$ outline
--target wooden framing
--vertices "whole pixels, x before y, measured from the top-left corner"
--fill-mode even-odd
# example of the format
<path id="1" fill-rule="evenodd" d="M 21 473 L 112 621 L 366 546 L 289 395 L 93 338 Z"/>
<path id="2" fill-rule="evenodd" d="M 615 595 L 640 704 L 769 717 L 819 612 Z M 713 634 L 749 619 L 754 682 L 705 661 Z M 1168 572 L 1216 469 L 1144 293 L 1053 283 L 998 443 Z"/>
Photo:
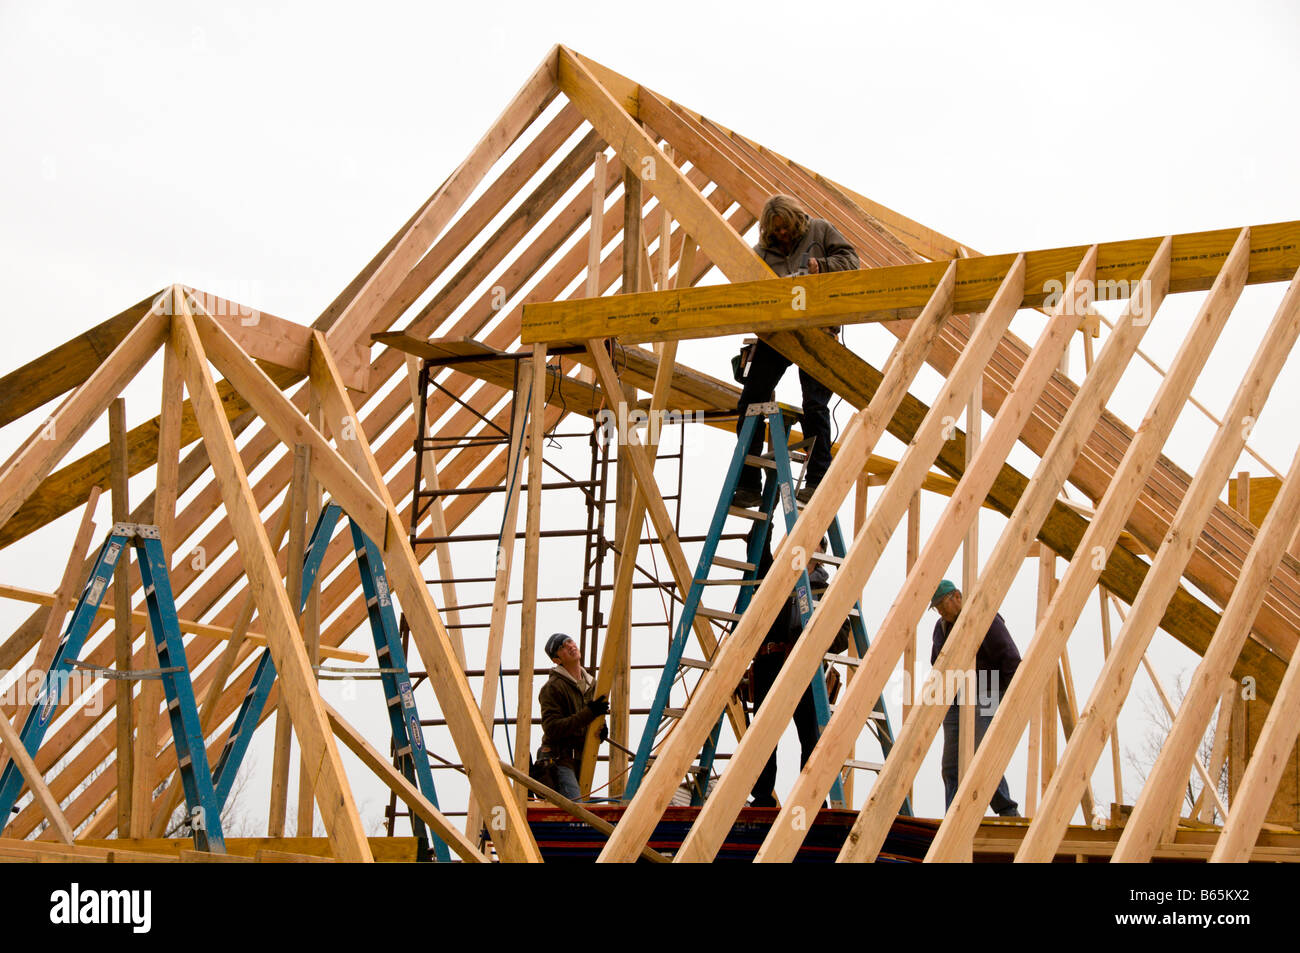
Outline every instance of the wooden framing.
<path id="1" fill-rule="evenodd" d="M 248 653 L 267 643 L 281 676 L 267 710 L 280 701 L 303 752 L 298 826 L 309 826 L 316 797 L 336 859 L 372 857 L 334 741 L 337 736 L 468 861 L 485 857 L 388 765 L 386 757 L 321 702 L 302 633 L 319 640 L 321 657 L 368 658 L 341 646 L 366 617 L 355 579 L 342 574 L 318 593 L 319 629 L 297 619 L 289 598 L 302 520 L 283 492 L 316 479 L 381 548 L 450 736 L 469 777 L 473 805 L 502 860 L 540 860 L 526 820 L 523 782 L 511 789 L 488 728 L 509 636 L 505 610 L 510 558 L 496 581 L 483 692 L 470 692 L 456 616 L 441 616 L 420 569 L 435 548 L 407 544 L 415 421 L 405 356 L 374 341 L 471 361 L 442 368 L 429 403 L 429 434 L 483 433 L 474 413 L 517 433 L 512 454 L 472 446 L 425 458 L 430 485 L 469 490 L 522 480 L 522 446 L 529 444 L 515 772 L 526 770 L 531 742 L 539 578 L 545 571 L 542 436 L 564 414 L 633 407 L 730 410 L 738 390 L 683 364 L 676 341 L 754 332 L 858 408 L 829 472 L 736 629 L 722 643 L 705 619 L 695 629 L 713 661 L 602 852 L 602 860 L 635 860 L 707 732 L 725 710 L 739 740 L 677 859 L 711 859 L 830 641 L 838 614 L 860 594 L 894 528 L 930 488 L 949 495 L 937 534 L 910 540 L 907 579 L 758 856 L 786 860 L 801 840 L 795 811 L 816 811 L 899 657 L 913 664 L 916 618 L 981 506 L 1009 519 L 930 680 L 965 664 L 1032 542 L 1066 561 L 1024 658 L 933 842 L 931 861 L 1016 851 L 1019 860 L 1045 860 L 1066 849 L 1130 860 L 1183 856 L 1295 858 L 1259 830 L 1278 777 L 1272 763 L 1295 739 L 1300 563 L 1287 549 L 1300 494 L 1288 478 L 1259 530 L 1216 499 L 1245 441 L 1239 417 L 1256 417 L 1300 330 L 1293 284 L 1197 475 L 1183 473 L 1161 450 L 1244 285 L 1288 280 L 1300 270 L 1300 222 L 1287 222 L 985 257 L 564 47 L 554 47 L 466 159 L 308 328 L 176 285 L 138 303 L 4 378 L 0 426 L 63 399 L 0 469 L 0 545 L 14 545 L 61 514 L 87 506 L 71 558 L 53 595 L 2 585 L 0 591 L 40 605 L 0 646 L 0 668 L 41 668 L 85 569 L 96 487 L 156 468 L 157 491 L 124 516 L 161 526 L 212 751 L 248 682 Z M 158 833 L 179 796 L 176 783 L 149 797 L 176 769 L 156 683 L 95 686 L 106 715 L 62 714 L 34 759 L 19 766 L 37 794 L 5 831 L 28 838 L 47 815 L 59 836 Z M 1089 775 L 1157 624 L 1205 657 L 1155 769 L 1113 850 L 1065 827 L 1077 804 L 1090 805 Z M 790 585 L 795 548 L 811 544 L 856 484 L 863 495 L 861 522 L 847 558 L 749 728 L 732 691 Z M 1248 677 L 1273 708 L 1243 777 L 1244 742 L 1233 759 L 1236 790 L 1223 838 L 1169 832 L 1199 738 L 1228 680 Z M 631 588 L 641 524 L 648 513 L 680 590 L 692 572 L 653 474 L 653 443 L 623 432 L 630 481 L 619 491 L 620 552 L 597 692 L 616 686 L 634 648 Z M 768 195 L 790 193 L 859 248 L 863 269 L 775 280 L 745 239 Z M 1163 295 L 1208 289 L 1209 293 L 1140 428 L 1128 430 L 1104 403 Z M 912 705 L 841 859 L 872 857 L 937 730 L 941 707 Z M 980 825 L 981 812 L 1034 712 L 1042 723 L 1042 804 L 1023 839 Z M 1065 641 L 1097 585 L 1133 605 L 1077 718 Z M 162 413 L 77 460 L 54 467 L 164 344 Z M 1073 329 L 1098 321 L 1070 294 L 1084 281 L 1129 306 L 1077 384 L 1054 364 Z M 152 668 L 142 613 L 127 614 L 112 635 L 97 618 L 83 658 L 91 664 Z M 878 321 L 900 339 L 882 373 L 818 328 Z M 501 405 L 513 383 L 495 356 L 531 344 L 519 385 L 533 406 L 526 422 Z M 486 495 L 462 494 L 423 516 L 437 537 L 451 535 Z M 1054 306 L 1044 338 L 1033 348 L 1005 330 L 1016 309 Z M 109 853 L 14 842 L 5 858 L 105 859 Z M 907 392 L 923 361 L 946 382 L 930 408 Z M 994 418 L 988 435 L 939 427 L 979 392 L 970 414 Z M 1030 479 L 1003 462 L 1017 440 L 1041 461 Z M 886 429 L 909 447 L 896 464 L 871 454 Z M 265 860 L 311 854 L 304 841 L 260 845 Z M 583 343 L 579 357 L 547 367 L 548 346 Z M 329 544 L 321 579 L 351 555 L 342 538 Z M 594 743 L 583 759 L 583 790 L 598 780 Z M 1057 497 L 1067 479 L 1089 499 L 1080 509 Z M 1067 741 L 1059 766 L 1052 753 L 1058 711 Z M 602 342 L 613 337 L 626 355 L 617 374 Z M 291 476 L 296 445 L 310 453 L 310 471 Z M 514 538 L 518 493 L 507 497 L 506 539 Z M 690 288 L 714 267 L 731 283 Z M 884 488 L 868 512 L 863 474 Z M 1215 755 L 1229 749 L 1228 719 L 1221 716 Z M 118 758 L 132 781 L 99 769 Z M 138 592 L 124 577 L 123 605 Z"/>

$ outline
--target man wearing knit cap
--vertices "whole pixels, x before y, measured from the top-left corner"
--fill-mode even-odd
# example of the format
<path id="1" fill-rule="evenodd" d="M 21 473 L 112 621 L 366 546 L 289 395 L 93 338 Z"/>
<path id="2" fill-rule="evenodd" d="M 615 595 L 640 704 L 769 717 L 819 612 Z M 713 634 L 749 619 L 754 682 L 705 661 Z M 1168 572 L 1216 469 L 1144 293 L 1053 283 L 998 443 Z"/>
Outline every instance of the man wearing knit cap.
<path id="1" fill-rule="evenodd" d="M 1000 614 L 996 614 L 976 654 L 975 747 L 979 747 L 999 701 L 1020 663 L 1021 656 Z M 934 627 L 931 661 L 933 666 L 962 608 L 962 592 L 950 581 L 944 578 L 936 589 L 930 605 L 940 616 Z M 945 791 L 945 811 L 955 797 L 958 786 L 959 706 L 953 703 L 947 711 L 943 723 L 944 741 L 941 768 Z M 991 807 L 1000 816 L 1019 817 L 1018 804 L 1010 798 L 1008 783 L 1003 776 L 991 800 Z"/>
<path id="2" fill-rule="evenodd" d="M 555 664 L 539 694 L 543 733 L 539 761 L 551 760 L 555 762 L 556 791 L 575 801 L 581 794 L 577 778 L 578 761 L 581 757 L 587 726 L 595 719 L 609 713 L 609 704 L 605 697 L 593 698 L 595 683 L 593 677 L 580 665 L 580 651 L 576 642 L 566 634 L 557 633 L 550 636 L 545 645 L 545 651 Z M 602 725 L 601 741 L 607 736 Z"/>

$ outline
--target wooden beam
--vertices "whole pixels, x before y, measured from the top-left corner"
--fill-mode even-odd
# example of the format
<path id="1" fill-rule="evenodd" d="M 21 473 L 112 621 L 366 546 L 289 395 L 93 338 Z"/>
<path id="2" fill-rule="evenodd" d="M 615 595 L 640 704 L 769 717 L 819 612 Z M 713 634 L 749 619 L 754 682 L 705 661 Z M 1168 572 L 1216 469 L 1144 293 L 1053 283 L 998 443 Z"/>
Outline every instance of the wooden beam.
<path id="1" fill-rule="evenodd" d="M 334 735 L 350 750 L 394 793 L 467 863 L 484 863 L 487 859 L 470 840 L 400 772 L 395 769 L 389 758 L 378 751 L 349 723 L 341 717 L 333 707 L 325 703 L 324 708 Z"/>
<path id="2" fill-rule="evenodd" d="M 1296 453 L 1286 480 L 1244 564 L 1242 576 L 1224 613 L 1209 650 L 1199 663 L 1157 759 L 1116 848 L 1115 860 L 1140 862 L 1149 858 L 1156 842 L 1143 827 L 1160 828 L 1163 819 L 1176 814 L 1190 762 L 1204 773 L 1203 786 L 1213 795 L 1226 822 L 1224 836 L 1216 850 L 1216 859 L 1246 859 L 1257 835 L 1278 780 L 1279 765 L 1286 765 L 1286 749 L 1294 745 L 1294 731 L 1286 741 L 1288 729 L 1266 728 L 1269 723 L 1278 724 L 1271 711 L 1265 727 L 1269 743 L 1257 746 L 1246 773 L 1252 788 L 1241 788 L 1229 814 L 1218 800 L 1218 774 L 1209 775 L 1200 761 L 1201 741 L 1227 675 L 1244 642 L 1267 589 L 1266 582 L 1275 573 L 1300 515 L 1300 452 Z M 1285 700 L 1288 678 L 1293 683 L 1294 660 L 1273 707 Z"/>
<path id="3" fill-rule="evenodd" d="M 50 607 L 37 647 L 35 659 L 26 676 L 25 683 L 30 686 L 33 673 L 46 674 L 55 657 L 67 614 L 82 590 L 87 576 L 86 562 L 96 529 L 93 519 L 101 492 L 97 487 L 92 489 L 58 587 L 54 594 L 42 594 Z M 24 725 L 33 702 L 29 697 L 22 697 L 15 707 L 15 724 Z M 0 595 L 7 595 L 4 587 L 0 586 Z M 4 746 L 0 746 L 0 759 L 3 758 Z M 4 711 L 0 709 L 0 717 L 5 717 Z M 108 607 L 103 607 L 106 613 L 110 611 Z"/>
<path id="4" fill-rule="evenodd" d="M 1300 332 L 1300 281 L 1293 281 L 1264 337 L 1263 342 L 1235 395 L 1178 511 L 1111 654 L 1099 676 L 1074 737 L 1066 748 L 1060 768 L 1016 857 L 1021 861 L 1047 858 L 1062 835 L 1068 815 L 1067 800 L 1077 800 L 1079 781 L 1087 777 L 1129 688 L 1137 659 L 1143 654 L 1199 538 L 1200 531 L 1246 439 L 1244 421 L 1257 419 L 1273 383 Z"/>
<path id="5" fill-rule="evenodd" d="M 133 758 L 132 683 L 129 678 L 133 653 L 133 631 L 130 619 L 131 609 L 129 574 L 132 562 L 131 548 L 127 547 L 116 567 L 113 578 L 113 605 L 115 660 L 117 671 L 127 678 L 118 688 L 116 703 L 116 775 L 119 794 L 118 799 L 117 829 L 120 835 L 130 833 Z M 125 523 L 130 515 L 125 439 L 126 429 L 124 400 L 118 397 L 109 404 L 110 447 L 112 459 L 111 508 L 114 523 Z"/>
<path id="6" fill-rule="evenodd" d="M 466 669 L 465 652 L 460 626 L 461 619 L 454 571 L 449 542 L 442 542 L 434 545 L 436 559 L 441 580 L 440 587 L 446 608 L 449 635 L 462 669 Z M 422 450 L 421 473 L 427 490 L 437 492 L 440 488 L 440 478 L 438 472 L 438 456 L 433 449 Z M 443 538 L 450 535 L 441 498 L 436 496 L 427 503 L 432 535 Z M 413 355 L 409 355 L 406 364 L 413 413 L 420 419 L 419 368 L 421 362 Z M 417 439 L 424 440 L 429 437 L 429 427 L 426 419 L 423 431 L 417 432 Z"/>
<path id="7" fill-rule="evenodd" d="M 594 697 L 609 696 L 614 686 L 616 674 L 621 674 L 620 660 L 629 659 L 631 608 L 638 549 L 646 510 L 646 498 L 625 468 L 632 488 L 622 529 L 617 536 L 617 554 L 611 604 L 600 663 L 597 669 Z M 661 355 L 649 412 L 650 419 L 656 422 L 648 429 L 645 446 L 647 455 L 653 456 L 658 450 L 658 415 L 663 407 L 675 364 L 676 346 L 672 341 L 667 352 Z M 580 791 L 590 795 L 599 747 L 599 733 L 604 719 L 596 719 L 587 727 L 578 778 Z M 609 395 L 610 413 L 618 406 L 614 395 Z M 611 788 L 617 775 L 611 762 L 610 774 Z"/>
<path id="8" fill-rule="evenodd" d="M 59 806 L 58 801 L 52 794 L 39 770 L 24 746 L 18 732 L 4 714 L 0 711 L 0 739 L 33 792 L 34 797 L 62 842 L 71 845 L 74 839 L 72 828 Z M 0 756 L 0 763 L 5 763 L 5 759 Z"/>
<path id="9" fill-rule="evenodd" d="M 516 383 L 512 395 L 508 458 L 505 477 L 504 512 L 499 533 L 494 563 L 495 575 L 479 708 L 487 734 L 494 741 L 494 724 L 505 630 L 509 608 L 509 593 L 517 531 L 519 503 L 524 472 L 525 447 L 530 413 L 540 415 L 541 408 L 531 408 L 533 366 L 529 363 L 519 361 L 516 365 Z M 467 812 L 466 833 L 471 836 L 481 827 L 481 815 L 472 803 Z"/>
<path id="10" fill-rule="evenodd" d="M 567 344 L 591 337 L 617 337 L 623 344 L 908 319 L 916 316 L 925 305 L 950 262 L 938 261 L 758 281 L 733 276 L 734 283 L 686 290 L 647 292 L 610 299 L 525 304 L 521 333 L 523 343 Z M 1170 292 L 1208 290 L 1240 233 L 1237 228 L 1173 235 Z M 1247 275 L 1248 284 L 1285 281 L 1300 267 L 1300 221 L 1252 226 L 1252 248 Z M 1162 238 L 1143 238 L 1099 244 L 1096 283 L 1099 299 L 1129 297 Z M 1019 307 L 1051 307 L 1068 280 L 1068 274 L 1087 249 L 1084 245 L 1026 252 L 1025 292 Z M 1009 254 L 959 259 L 954 313 L 978 312 L 986 309 L 1015 256 Z M 789 303 L 798 294 L 804 308 L 795 313 Z"/>
<path id="11" fill-rule="evenodd" d="M 654 163 L 655 175 L 643 183 L 674 216 L 720 269 L 733 281 L 757 280 L 771 275 L 770 270 L 691 183 L 675 165 L 665 161 L 656 144 L 572 52 L 561 45 L 559 49 L 557 83 L 566 96 L 580 108 L 587 119 L 602 137 L 613 146 L 626 167 L 638 170 L 646 167 L 644 163 Z M 606 332 L 591 337 L 606 337 Z M 524 343 L 541 343 L 530 339 Z"/>
<path id="12" fill-rule="evenodd" d="M 231 628 L 184 619 L 179 619 L 179 627 L 181 632 L 217 641 L 230 641 L 240 630 L 238 626 Z M 53 594 L 0 583 L 0 597 L 9 598 L 35 605 L 54 606 L 60 597 L 62 587 Z M 325 657 L 357 663 L 366 662 L 370 657 L 367 653 L 327 646 L 322 648 L 322 653 Z M 246 632 L 240 637 L 246 637 L 251 644 L 265 646 L 268 638 L 260 632 Z M 148 613 L 143 611 L 132 611 L 131 619 L 137 626 L 148 624 Z M 97 613 L 103 617 L 112 613 L 111 607 L 101 606 Z M 81 587 L 74 587 L 73 594 L 79 593 Z"/>
<path id="13" fill-rule="evenodd" d="M 1105 575 L 1100 566 L 1117 539 L 1136 497 L 1185 403 L 1185 399 L 1209 356 L 1243 286 L 1249 237 L 1242 235 L 1193 323 L 1193 332 L 1186 338 L 1145 414 L 1143 425 L 1116 470 L 1116 479 L 1097 507 L 1094 518 L 1070 560 L 1047 613 L 1031 640 L 1016 676 L 1002 698 L 968 777 L 964 780 L 931 849 L 935 860 L 948 855 L 973 835 L 984 809 L 1050 676 L 1055 674 L 1069 635 L 1094 586 Z M 1103 635 L 1109 631 L 1108 620 L 1103 623 Z M 1107 652 L 1107 665 L 1114 653 Z"/>
<path id="14" fill-rule="evenodd" d="M 152 309 L 126 336 L 113 352 L 82 385 L 71 394 L 53 415 L 34 432 L 23 447 L 7 461 L 0 473 L 0 526 L 6 524 L 71 447 L 77 442 L 125 385 L 149 359 L 161 344 L 166 331 L 168 319 Z"/>
<path id="15" fill-rule="evenodd" d="M 534 664 L 536 645 L 537 602 L 540 551 L 541 492 L 544 480 L 545 420 L 544 410 L 548 380 L 546 346 L 538 345 L 533 348 L 530 401 L 532 410 L 529 420 L 528 447 L 528 488 L 525 527 L 525 541 L 516 712 L 516 748 L 514 754 L 514 767 L 526 776 L 530 764 L 533 700 Z M 518 791 L 521 809 L 526 809 L 524 792 L 521 787 Z"/>
<path id="16" fill-rule="evenodd" d="M 396 511 L 350 399 L 334 369 L 329 347 L 323 336 L 317 337 L 312 360 L 312 384 L 319 394 L 329 426 L 354 468 L 350 481 L 366 481 L 383 503 L 382 521 L 368 525 L 349 510 L 349 514 L 381 549 L 392 587 L 410 621 L 412 635 L 427 670 L 457 750 L 462 758 L 478 808 L 488 823 L 489 833 L 502 860 L 537 862 L 541 857 L 523 813 L 510 791 L 468 685 L 431 598 L 419 564 L 407 541 L 406 531 Z M 336 500 L 343 494 L 321 473 L 321 483 Z"/>
<path id="17" fill-rule="evenodd" d="M 304 760 L 315 767 L 314 786 L 335 857 L 351 861 L 369 861 L 371 856 L 352 795 L 334 744 L 296 620 L 258 514 L 243 466 L 220 404 L 188 302 L 182 299 L 182 313 L 173 317 L 172 345 L 177 351 L 199 419 L 244 564 L 247 577 L 268 630 L 269 645 L 282 693 L 289 699 L 289 709 Z"/>
<path id="18" fill-rule="evenodd" d="M 157 484 L 153 501 L 153 522 L 159 529 L 161 543 L 169 568 L 175 556 L 175 506 L 178 493 L 182 416 L 184 405 L 184 380 L 173 349 L 165 348 L 164 359 L 158 451 Z M 134 719 L 136 733 L 131 804 L 130 838 L 148 837 L 151 826 L 157 752 L 155 745 L 160 709 L 166 697 L 161 679 L 144 679 L 140 687 Z M 157 654 L 152 639 L 143 638 L 144 669 L 158 668 Z"/>
<path id="19" fill-rule="evenodd" d="M 628 417 L 626 405 L 621 403 L 616 413 L 621 458 L 631 465 L 664 554 L 679 592 L 688 591 L 694 573 L 683 552 L 672 520 L 654 478 L 653 462 L 633 428 L 627 425 Z M 590 341 L 587 347 L 602 387 L 609 396 L 622 391 L 616 373 L 602 342 Z M 708 618 L 698 614 L 693 621 L 693 629 L 706 658 L 713 658 L 719 644 Z M 745 731 L 745 718 L 743 709 L 733 695 L 729 694 L 724 706 L 733 731 L 739 738 Z"/>

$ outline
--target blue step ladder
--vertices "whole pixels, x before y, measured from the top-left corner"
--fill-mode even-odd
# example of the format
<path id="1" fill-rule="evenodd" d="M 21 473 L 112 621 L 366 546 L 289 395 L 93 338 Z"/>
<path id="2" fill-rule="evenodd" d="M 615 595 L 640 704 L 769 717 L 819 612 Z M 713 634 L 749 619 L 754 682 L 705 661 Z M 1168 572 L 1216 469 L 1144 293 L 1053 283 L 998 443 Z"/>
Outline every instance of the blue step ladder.
<path id="1" fill-rule="evenodd" d="M 354 552 L 357 558 L 393 739 L 395 758 L 400 771 L 435 807 L 439 806 L 399 630 L 386 572 L 380 551 L 353 520 L 349 519 Z M 217 765 L 217 792 L 223 805 L 249 744 L 277 674 L 269 652 L 264 650 Z M 322 509 L 304 555 L 299 611 L 302 613 L 343 510 L 333 501 Z M 451 862 L 451 852 L 443 840 L 428 830 L 417 815 L 410 812 L 413 833 L 421 845 L 422 856 L 433 856 L 440 862 Z"/>
<path id="2" fill-rule="evenodd" d="M 767 545 L 778 499 L 788 533 L 796 522 L 799 506 L 790 452 L 809 448 L 811 440 L 789 447 L 779 404 L 768 402 L 748 406 L 695 574 L 665 664 L 623 797 L 629 801 L 643 779 L 660 732 L 685 712 L 668 706 L 672 688 L 691 669 L 708 669 L 709 660 L 697 661 L 683 657 L 696 614 L 730 624 L 733 628 L 749 605 L 755 588 L 762 581 L 757 575 L 760 559 Z M 691 805 L 704 803 L 723 721 L 720 717 L 690 773 Z M 745 562 L 715 555 L 728 516 L 753 520 L 758 531 L 750 533 Z M 748 510 L 731 505 L 743 468 L 748 465 L 774 470 L 776 478 L 766 480 L 758 510 Z M 700 606 L 702 594 L 706 586 L 730 584 L 740 586 L 733 610 L 729 613 Z M 819 732 L 828 723 L 831 712 L 823 669 L 814 675 L 810 685 Z M 806 567 L 795 582 L 794 595 L 802 626 L 806 626 L 816 605 Z M 878 699 L 869 721 L 886 757 L 894 741 L 883 699 Z M 831 554 L 814 553 L 810 560 L 839 565 L 847 552 L 837 516 L 828 529 Z M 850 613 L 850 625 L 859 659 L 870 648 L 859 602 Z M 773 453 L 758 458 L 747 453 L 759 422 L 767 423 Z M 740 580 L 712 580 L 708 575 L 714 565 L 742 571 Z M 842 782 L 838 776 L 829 795 L 832 807 L 847 807 Z M 845 767 L 880 771 L 880 763 L 849 761 Z M 903 805 L 903 813 L 910 815 L 910 800 Z"/>
<path id="3" fill-rule="evenodd" d="M 188 813 L 187 825 L 197 849 L 217 853 L 226 852 L 220 818 L 221 799 L 217 795 L 209 765 L 165 557 L 157 526 L 117 522 L 100 548 L 92 570 L 20 734 L 24 748 L 34 758 L 56 712 L 114 572 L 128 546 L 134 547 L 141 575 L 151 633 L 160 665 L 159 671 L 130 673 L 132 678 L 159 677 L 162 681 Z M 15 763 L 9 759 L 0 779 L 0 832 L 5 825 L 24 785 Z"/>

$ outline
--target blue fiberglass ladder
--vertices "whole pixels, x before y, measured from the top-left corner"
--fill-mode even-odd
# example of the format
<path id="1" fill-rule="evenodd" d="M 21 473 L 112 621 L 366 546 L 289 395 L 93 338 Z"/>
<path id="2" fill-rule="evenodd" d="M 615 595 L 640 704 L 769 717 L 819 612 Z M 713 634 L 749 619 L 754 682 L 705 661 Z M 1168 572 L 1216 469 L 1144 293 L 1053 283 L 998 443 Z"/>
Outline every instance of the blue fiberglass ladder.
<path id="1" fill-rule="evenodd" d="M 757 576 L 759 561 L 767 545 L 778 495 L 788 532 L 795 524 L 798 508 L 789 452 L 807 445 L 788 446 L 782 417 L 776 403 L 750 404 L 737 439 L 737 443 L 683 609 L 627 783 L 624 799 L 629 801 L 645 776 L 660 731 L 684 713 L 668 706 L 672 687 L 692 668 L 707 668 L 709 663 L 684 658 L 685 647 L 696 614 L 734 624 L 739 621 L 751 601 L 754 588 L 762 581 Z M 740 587 L 732 613 L 700 606 L 704 586 L 727 583 L 707 578 L 714 565 L 743 571 L 742 579 L 729 582 Z M 715 553 L 728 515 L 754 520 L 758 532 L 751 533 L 745 562 L 718 557 Z M 776 480 L 766 479 L 759 510 L 746 510 L 730 505 L 745 464 L 776 470 Z M 700 805 L 706 794 L 722 723 L 720 717 L 692 770 L 691 804 Z M 824 674 L 819 669 L 810 683 L 819 732 L 831 718 Z M 883 699 L 878 699 L 870 721 L 886 757 L 892 747 L 893 737 Z M 802 626 L 806 626 L 815 606 L 806 567 L 801 573 L 794 590 Z M 837 516 L 829 528 L 831 555 L 816 553 L 811 559 L 835 564 L 842 561 L 846 551 Z M 761 418 L 766 420 L 771 435 L 772 455 L 759 458 L 746 454 Z M 859 658 L 864 657 L 869 647 L 860 605 L 856 602 L 849 618 Z M 838 776 L 830 792 L 832 807 L 846 807 L 842 784 Z M 879 770 L 881 765 L 850 761 L 847 766 Z M 910 814 L 910 803 L 904 803 L 903 813 Z"/>
<path id="2" fill-rule="evenodd" d="M 375 544 L 349 519 L 354 551 L 357 557 L 394 744 L 399 769 L 435 807 L 439 807 L 419 719 L 382 556 Z M 217 765 L 217 791 L 222 804 L 228 794 L 235 775 L 244 756 L 277 674 L 269 652 L 264 650 Z M 336 503 L 329 503 L 321 512 L 305 553 L 299 611 L 303 610 L 342 511 Z M 418 816 L 411 811 L 412 828 L 425 856 L 430 852 L 440 863 L 452 860 L 446 843 L 428 830 Z"/>
<path id="3" fill-rule="evenodd" d="M 226 852 L 220 820 L 220 805 L 208 761 L 164 554 L 157 527 L 128 523 L 116 523 L 101 547 L 93 567 L 20 735 L 23 745 L 34 758 L 56 712 L 68 680 L 117 565 L 129 544 L 135 548 L 146 600 L 150 628 L 160 665 L 158 672 L 135 673 L 134 677 L 161 677 L 189 816 L 188 823 L 197 849 L 222 853 Z M 4 826 L 21 792 L 23 780 L 14 762 L 9 761 L 0 777 L 0 831 Z"/>

